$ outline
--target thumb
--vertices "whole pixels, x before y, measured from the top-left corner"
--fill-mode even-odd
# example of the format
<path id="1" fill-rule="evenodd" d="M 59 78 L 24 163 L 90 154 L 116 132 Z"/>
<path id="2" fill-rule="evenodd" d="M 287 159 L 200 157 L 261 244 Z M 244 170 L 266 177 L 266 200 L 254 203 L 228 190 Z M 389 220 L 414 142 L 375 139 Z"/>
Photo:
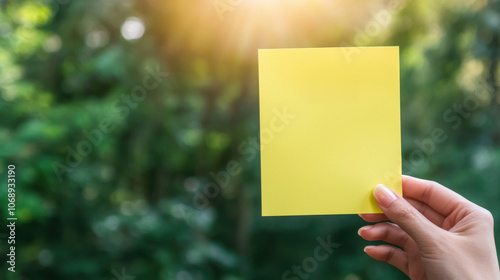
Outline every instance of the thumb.
<path id="1" fill-rule="evenodd" d="M 436 238 L 436 234 L 438 229 L 435 225 L 426 218 L 416 209 L 398 194 L 383 185 L 378 185 L 373 192 L 376 200 L 380 208 L 391 221 L 395 223 L 407 233 L 418 245 L 422 245 L 423 241 L 428 243 Z"/>

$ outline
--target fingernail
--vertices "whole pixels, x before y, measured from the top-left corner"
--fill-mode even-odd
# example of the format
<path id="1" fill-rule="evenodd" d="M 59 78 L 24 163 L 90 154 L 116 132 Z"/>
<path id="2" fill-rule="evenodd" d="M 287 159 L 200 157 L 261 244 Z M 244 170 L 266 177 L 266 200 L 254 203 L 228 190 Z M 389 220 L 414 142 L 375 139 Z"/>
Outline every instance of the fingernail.
<path id="1" fill-rule="evenodd" d="M 393 192 L 389 189 L 383 185 L 379 184 L 374 190 L 373 193 L 378 204 L 383 207 L 387 208 L 393 201 L 397 199 L 397 198 Z"/>
<path id="2" fill-rule="evenodd" d="M 365 254 L 367 251 L 368 250 L 376 246 L 366 246 L 364 249 Z"/>
<path id="3" fill-rule="evenodd" d="M 367 230 L 371 229 L 373 227 L 371 226 L 365 226 L 361 228 L 360 228 L 357 233 L 358 233 L 359 236 L 361 236 L 361 232 Z"/>

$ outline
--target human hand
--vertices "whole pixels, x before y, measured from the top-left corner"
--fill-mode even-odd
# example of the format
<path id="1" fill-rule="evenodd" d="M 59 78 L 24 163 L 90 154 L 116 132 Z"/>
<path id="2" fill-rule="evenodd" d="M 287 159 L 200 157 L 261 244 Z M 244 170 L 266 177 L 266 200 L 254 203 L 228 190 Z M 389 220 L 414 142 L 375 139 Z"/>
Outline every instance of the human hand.
<path id="1" fill-rule="evenodd" d="M 374 195 L 384 214 L 364 214 L 360 215 L 366 222 L 377 222 L 377 224 L 360 228 L 358 234 L 363 238 L 369 241 L 381 240 L 399 247 L 389 245 L 369 246 L 365 247 L 365 252 L 371 257 L 377 260 L 386 262 L 398 268 L 412 279 L 500 279 L 500 274 L 494 238 L 493 225 L 493 217 L 489 211 L 471 202 L 449 189 L 435 182 L 420 179 L 403 175 L 403 187 L 404 199 L 393 191 L 381 185 L 377 186 L 374 191 Z M 390 220 L 394 223 L 380 221 Z"/>

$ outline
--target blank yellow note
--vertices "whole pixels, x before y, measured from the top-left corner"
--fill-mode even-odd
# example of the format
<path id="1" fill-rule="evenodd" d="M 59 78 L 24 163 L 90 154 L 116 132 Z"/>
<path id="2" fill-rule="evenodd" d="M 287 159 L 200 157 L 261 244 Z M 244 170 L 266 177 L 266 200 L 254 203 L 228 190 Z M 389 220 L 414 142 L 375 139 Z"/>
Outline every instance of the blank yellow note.
<path id="1" fill-rule="evenodd" d="M 399 91 L 399 47 L 365 47 L 355 48 L 259 49 L 260 125 L 262 200 L 262 216 L 381 213 L 371 193 L 376 185 L 381 183 L 401 194 L 402 189 L 401 180 L 400 106 Z"/>

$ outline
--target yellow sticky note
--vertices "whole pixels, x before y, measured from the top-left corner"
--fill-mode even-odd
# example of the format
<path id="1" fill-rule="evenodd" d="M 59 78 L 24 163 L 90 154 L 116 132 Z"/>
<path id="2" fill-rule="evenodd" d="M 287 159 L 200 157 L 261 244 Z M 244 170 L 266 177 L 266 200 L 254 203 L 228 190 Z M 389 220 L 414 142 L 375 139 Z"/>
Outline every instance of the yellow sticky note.
<path id="1" fill-rule="evenodd" d="M 400 108 L 399 87 L 399 47 L 363 47 L 354 48 L 259 49 L 259 76 L 262 212 L 263 216 L 381 213 L 371 193 L 377 184 L 382 184 L 402 194 L 401 169 Z"/>

